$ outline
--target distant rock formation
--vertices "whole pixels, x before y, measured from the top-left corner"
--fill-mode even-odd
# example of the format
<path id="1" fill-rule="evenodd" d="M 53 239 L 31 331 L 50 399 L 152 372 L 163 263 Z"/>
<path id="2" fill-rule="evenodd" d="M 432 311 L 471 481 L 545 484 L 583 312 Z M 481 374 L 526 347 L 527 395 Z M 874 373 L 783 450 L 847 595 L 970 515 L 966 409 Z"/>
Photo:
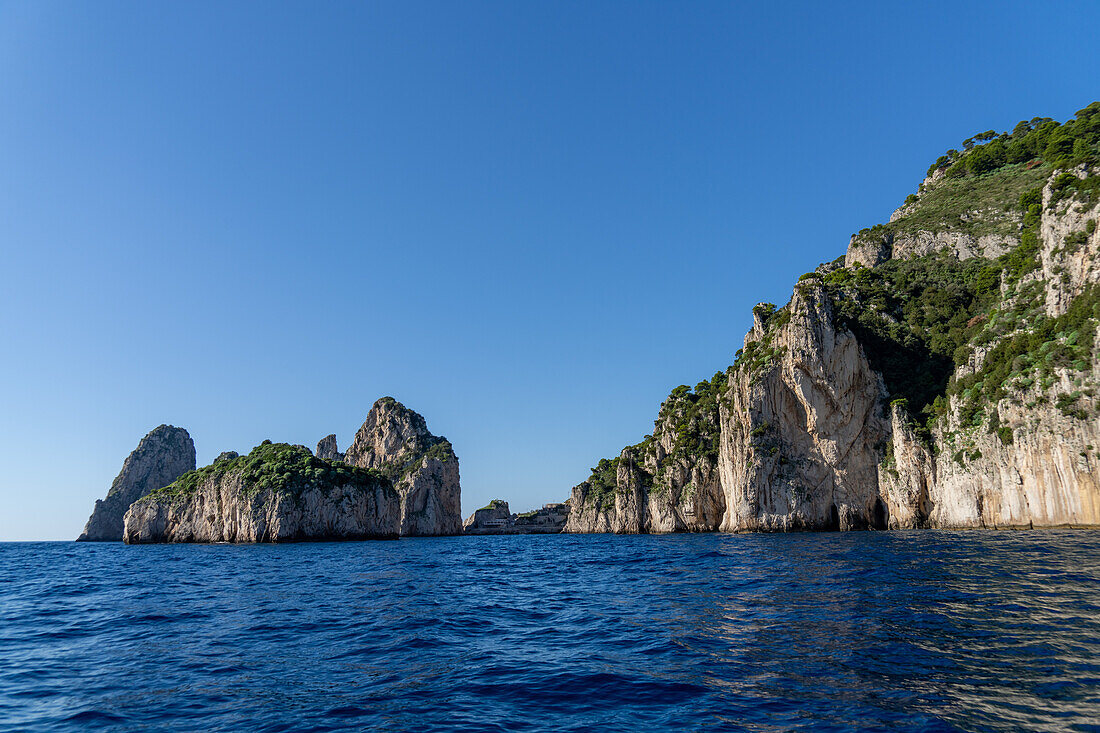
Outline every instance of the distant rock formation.
<path id="1" fill-rule="evenodd" d="M 131 544 L 177 542 L 281 542 L 327 540 L 395 539 L 399 534 L 402 500 L 382 472 L 322 461 L 300 446 L 265 442 L 245 456 L 223 458 L 202 469 L 184 474 L 177 481 L 136 501 L 125 515 L 124 540 Z"/>
<path id="2" fill-rule="evenodd" d="M 92 514 L 77 541 L 119 541 L 123 540 L 124 516 L 133 502 L 150 492 L 170 484 L 180 476 L 196 468 L 196 454 L 193 441 L 185 429 L 167 425 L 160 425 L 145 436 L 134 451 L 127 457 L 122 468 L 104 499 L 96 501 Z"/>
<path id="3" fill-rule="evenodd" d="M 570 512 L 570 502 L 545 504 L 542 508 L 518 514 L 509 513 L 508 502 L 495 498 L 487 506 L 475 511 L 463 524 L 463 532 L 470 535 L 507 534 L 539 534 L 560 533 L 565 526 Z"/>
<path id="4" fill-rule="evenodd" d="M 337 439 L 335 434 L 330 434 L 319 441 L 316 448 L 315 456 L 323 460 L 330 461 L 341 461 L 345 459 L 344 455 L 338 451 Z"/>
<path id="5" fill-rule="evenodd" d="M 432 435 L 428 430 L 424 418 L 390 397 L 384 397 L 375 402 L 343 459 L 350 465 L 378 469 L 391 479 L 401 498 L 401 535 L 406 536 L 454 535 L 461 533 L 459 464 L 451 444 L 445 438 Z"/>
<path id="6" fill-rule="evenodd" d="M 476 510 L 463 522 L 463 530 L 466 534 L 478 531 L 502 528 L 511 523 L 513 516 L 510 512 L 508 502 L 500 499 L 494 499 L 486 506 Z"/>

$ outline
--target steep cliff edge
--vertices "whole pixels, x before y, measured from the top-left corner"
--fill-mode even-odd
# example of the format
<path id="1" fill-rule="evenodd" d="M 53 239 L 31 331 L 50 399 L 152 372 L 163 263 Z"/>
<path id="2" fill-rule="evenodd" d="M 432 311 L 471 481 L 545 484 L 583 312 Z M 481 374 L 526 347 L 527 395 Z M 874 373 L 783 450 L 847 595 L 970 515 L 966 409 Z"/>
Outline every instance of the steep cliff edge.
<path id="1" fill-rule="evenodd" d="M 457 535 L 462 532 L 459 464 L 450 442 L 429 432 L 423 417 L 390 397 L 384 397 L 375 402 L 343 459 L 350 465 L 378 470 L 391 480 L 401 499 L 400 533 L 405 536 Z"/>
<path id="2" fill-rule="evenodd" d="M 133 502 L 152 491 L 170 484 L 183 474 L 196 468 L 196 455 L 194 443 L 185 429 L 167 425 L 160 425 L 145 436 L 134 451 L 125 460 L 123 466 L 104 499 L 96 501 L 92 514 L 77 541 L 119 541 L 123 540 L 124 516 Z"/>
<path id="3" fill-rule="evenodd" d="M 124 541 L 131 544 L 178 542 L 278 542 L 319 540 L 388 539 L 397 538 L 400 526 L 400 499 L 389 480 L 378 471 L 322 461 L 302 447 L 266 441 L 245 456 L 220 459 L 205 468 L 184 474 L 178 480 L 135 501 L 125 516 Z"/>
<path id="4" fill-rule="evenodd" d="M 765 531 L 807 529 L 1100 525 L 1100 361 L 1096 346 L 1100 314 L 1100 103 L 1093 103 L 1064 125 L 1042 117 L 1018 124 L 1012 133 L 983 132 L 935 162 L 918 190 L 885 223 L 853 235 L 846 256 L 802 276 L 786 306 L 760 305 L 733 366 L 694 388 L 678 387 L 663 404 L 652 435 L 593 468 L 590 478 L 573 488 L 567 532 Z"/>

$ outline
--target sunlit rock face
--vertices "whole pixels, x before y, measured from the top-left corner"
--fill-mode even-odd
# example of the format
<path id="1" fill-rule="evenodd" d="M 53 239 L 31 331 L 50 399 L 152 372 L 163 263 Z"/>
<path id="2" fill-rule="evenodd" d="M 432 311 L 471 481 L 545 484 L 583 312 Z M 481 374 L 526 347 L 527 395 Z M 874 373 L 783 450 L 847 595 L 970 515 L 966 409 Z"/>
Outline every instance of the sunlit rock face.
<path id="1" fill-rule="evenodd" d="M 458 459 L 449 441 L 430 432 L 423 417 L 390 397 L 384 397 L 374 404 L 343 459 L 353 466 L 378 469 L 390 478 L 401 497 L 401 535 L 406 536 L 454 535 L 462 532 L 461 509 L 461 495 Z"/>
<path id="2" fill-rule="evenodd" d="M 196 456 L 194 443 L 185 429 L 167 425 L 160 425 L 145 436 L 134 451 L 125 460 L 123 466 L 104 499 L 96 501 L 92 514 L 77 541 L 119 541 L 123 539 L 124 515 L 133 502 L 152 491 L 170 484 L 187 471 L 195 470 Z"/>

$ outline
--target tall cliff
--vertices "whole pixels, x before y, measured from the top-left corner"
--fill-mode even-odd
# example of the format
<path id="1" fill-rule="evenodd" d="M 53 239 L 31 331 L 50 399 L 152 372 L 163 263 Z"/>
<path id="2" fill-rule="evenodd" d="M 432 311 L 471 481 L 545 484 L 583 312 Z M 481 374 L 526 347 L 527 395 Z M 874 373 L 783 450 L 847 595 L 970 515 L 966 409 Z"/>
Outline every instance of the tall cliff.
<path id="1" fill-rule="evenodd" d="M 429 432 L 423 417 L 388 396 L 376 401 L 343 458 L 350 465 L 378 470 L 390 479 L 401 498 L 400 534 L 406 536 L 456 535 L 462 532 L 459 464 L 450 442 Z"/>
<path id="2" fill-rule="evenodd" d="M 845 255 L 802 276 L 786 306 L 761 303 L 732 367 L 695 387 L 679 386 L 662 405 L 652 434 L 614 459 L 601 461 L 574 491 L 566 532 L 612 532 L 1034 526 L 1100 524 L 1100 359 L 1096 346 L 1100 312 L 1100 103 L 1093 103 L 1064 125 L 1043 117 L 1019 123 L 1012 133 L 983 132 L 937 160 L 916 192 L 886 222 L 853 235 Z"/>
<path id="3" fill-rule="evenodd" d="M 303 447 L 266 441 L 245 456 L 227 456 L 202 469 L 184 474 L 178 480 L 135 501 L 125 516 L 124 541 L 132 544 L 166 542 L 280 542 L 313 540 L 392 539 L 398 536 L 400 525 L 400 498 L 390 482 L 381 472 L 320 460 Z"/>
<path id="4" fill-rule="evenodd" d="M 133 502 L 152 491 L 170 484 L 183 474 L 196 468 L 196 455 L 194 443 L 185 429 L 167 425 L 160 425 L 145 436 L 134 451 L 125 460 L 123 466 L 104 499 L 96 501 L 92 514 L 77 541 L 119 541 L 123 539 L 124 515 Z"/>

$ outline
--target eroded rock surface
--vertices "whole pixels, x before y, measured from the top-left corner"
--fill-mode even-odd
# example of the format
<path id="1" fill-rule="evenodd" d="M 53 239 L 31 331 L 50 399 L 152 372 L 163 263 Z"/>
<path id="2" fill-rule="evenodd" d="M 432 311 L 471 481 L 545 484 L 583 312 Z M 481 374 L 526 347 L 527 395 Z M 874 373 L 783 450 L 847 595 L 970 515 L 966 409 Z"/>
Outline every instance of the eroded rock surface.
<path id="1" fill-rule="evenodd" d="M 353 466 L 378 469 L 390 478 L 401 497 L 401 518 L 400 531 L 403 536 L 453 535 L 462 533 L 461 495 L 458 459 L 449 441 L 430 432 L 423 417 L 389 396 L 375 402 L 343 459 Z"/>

